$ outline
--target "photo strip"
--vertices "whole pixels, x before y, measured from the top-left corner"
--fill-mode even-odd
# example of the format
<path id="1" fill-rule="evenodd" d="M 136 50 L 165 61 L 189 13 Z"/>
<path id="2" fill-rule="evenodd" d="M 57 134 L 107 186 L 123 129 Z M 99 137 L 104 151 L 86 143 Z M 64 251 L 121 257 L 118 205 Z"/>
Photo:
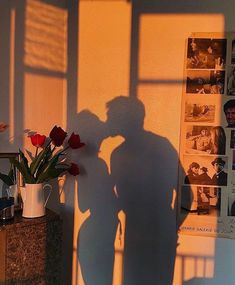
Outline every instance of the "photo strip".
<path id="1" fill-rule="evenodd" d="M 180 158 L 183 168 L 179 173 L 179 190 L 178 211 L 179 229 L 180 233 L 219 237 L 235 238 L 235 96 L 235 61 L 235 33 L 220 34 L 216 33 L 194 33 L 186 40 L 185 77 L 182 104 L 180 148 Z"/>

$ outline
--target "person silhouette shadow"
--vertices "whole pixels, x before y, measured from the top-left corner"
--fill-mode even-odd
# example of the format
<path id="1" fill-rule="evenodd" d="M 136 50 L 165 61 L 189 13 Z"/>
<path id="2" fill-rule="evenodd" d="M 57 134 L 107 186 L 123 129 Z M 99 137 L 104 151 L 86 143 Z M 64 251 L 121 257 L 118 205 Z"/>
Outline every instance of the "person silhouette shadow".
<path id="1" fill-rule="evenodd" d="M 87 110 L 83 110 L 77 116 L 76 124 L 78 132 L 86 145 L 79 155 L 79 164 L 82 168 L 79 178 L 78 193 L 78 205 L 81 212 L 89 211 L 89 216 L 83 223 L 80 228 L 78 235 L 77 245 L 78 257 L 85 285 L 111 285 L 113 278 L 114 254 L 114 243 L 119 222 L 118 217 L 118 209 L 117 198 L 114 193 L 113 184 L 105 161 L 98 156 L 101 144 L 106 135 L 105 124 L 94 114 Z"/>
<path id="2" fill-rule="evenodd" d="M 165 138 L 148 131 L 144 130 L 145 109 L 143 104 L 139 99 L 125 96 L 120 96 L 115 98 L 107 103 L 107 131 L 111 137 L 122 136 L 125 140 L 111 153 L 111 175 L 115 185 L 120 205 L 120 209 L 125 213 L 126 222 L 125 226 L 124 249 L 124 266 L 123 285 L 138 285 L 149 284 L 168 285 L 172 284 L 177 241 L 176 210 L 175 204 L 173 201 L 174 193 L 177 188 L 178 162 L 178 156 L 176 151 L 169 141 Z"/>

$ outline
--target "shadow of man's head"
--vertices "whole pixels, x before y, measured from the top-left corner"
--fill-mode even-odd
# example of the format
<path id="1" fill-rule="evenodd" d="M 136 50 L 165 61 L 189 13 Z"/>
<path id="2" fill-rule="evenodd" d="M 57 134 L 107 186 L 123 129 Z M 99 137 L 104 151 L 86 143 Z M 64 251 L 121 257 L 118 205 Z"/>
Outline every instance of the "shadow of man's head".
<path id="1" fill-rule="evenodd" d="M 127 136 L 140 131 L 143 127 L 144 120 L 145 114 L 145 110 L 144 106 L 142 102 L 136 98 L 134 98 L 123 96 L 119 96 L 106 103 L 107 111 L 107 130 L 110 136 L 120 135 L 126 138 Z"/>
<path id="2" fill-rule="evenodd" d="M 143 104 L 139 99 L 130 97 L 120 96 L 115 98 L 107 103 L 107 119 L 106 123 L 107 131 L 110 136 L 115 136 L 119 135 L 123 136 L 125 140 L 112 151 L 110 163 L 111 175 L 116 188 L 120 209 L 125 213 L 124 284 L 145 284 L 143 283 L 160 284 L 158 280 L 162 280 L 161 284 L 172 284 L 173 268 L 176 249 L 176 242 L 177 238 L 176 231 L 175 203 L 173 198 L 176 193 L 177 181 L 177 172 L 178 154 L 167 138 L 161 136 L 153 132 L 144 129 L 145 108 Z M 157 268 L 155 264 L 162 264 Z"/>

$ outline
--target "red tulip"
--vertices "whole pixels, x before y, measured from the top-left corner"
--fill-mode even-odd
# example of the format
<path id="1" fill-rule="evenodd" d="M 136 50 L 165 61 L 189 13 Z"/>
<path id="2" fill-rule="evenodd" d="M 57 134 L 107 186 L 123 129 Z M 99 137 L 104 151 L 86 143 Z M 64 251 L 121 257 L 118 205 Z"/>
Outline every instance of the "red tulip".
<path id="1" fill-rule="evenodd" d="M 46 136 L 44 135 L 37 134 L 30 136 L 31 141 L 34 146 L 38 148 L 38 147 L 42 147 L 45 142 Z"/>
<path id="2" fill-rule="evenodd" d="M 8 127 L 8 125 L 3 122 L 0 122 L 0 132 L 4 132 Z"/>
<path id="3" fill-rule="evenodd" d="M 50 135 L 49 135 L 52 140 L 53 144 L 58 147 L 62 145 L 64 141 L 66 136 L 67 136 L 67 134 L 61 127 L 53 126 L 55 127 L 51 130 Z"/>
<path id="4" fill-rule="evenodd" d="M 80 141 L 80 136 L 77 134 L 72 133 L 68 141 L 69 146 L 73 149 L 77 149 L 80 148 L 85 145 L 85 144 Z"/>
<path id="5" fill-rule="evenodd" d="M 78 175 L 80 173 L 78 165 L 74 163 L 71 163 L 71 165 L 69 169 L 68 170 L 69 173 L 74 176 Z"/>

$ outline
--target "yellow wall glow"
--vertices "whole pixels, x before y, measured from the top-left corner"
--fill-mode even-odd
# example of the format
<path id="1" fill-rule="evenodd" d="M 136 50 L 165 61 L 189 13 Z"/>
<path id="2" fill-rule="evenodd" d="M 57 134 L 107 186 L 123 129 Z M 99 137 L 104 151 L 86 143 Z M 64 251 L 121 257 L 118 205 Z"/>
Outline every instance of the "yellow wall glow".
<path id="1" fill-rule="evenodd" d="M 129 90 L 130 47 L 131 4 L 123 1 L 109 1 L 105 2 L 93 1 L 80 1 L 79 12 L 78 69 L 78 98 L 77 112 L 87 109 L 94 113 L 102 120 L 106 120 L 106 103 L 110 100 L 117 96 L 122 95 L 129 96 Z M 82 223 L 88 214 L 82 214 L 75 202 L 75 217 L 74 251 L 73 284 L 84 285 L 79 264 L 77 266 L 77 259 L 76 255 L 77 249 L 77 234 Z M 115 244 L 115 259 L 113 285 L 122 285 L 122 265 L 123 263 L 122 256 L 124 240 L 122 235 L 120 244 L 119 235 L 117 232 L 117 238 Z M 124 140 L 120 137 L 106 139 L 102 144 L 99 157 L 105 160 L 109 169 L 110 166 L 110 155 L 114 148 Z M 121 212 L 119 217 L 124 228 L 125 215 Z"/>
<path id="2" fill-rule="evenodd" d="M 106 102 L 119 95 L 128 95 L 129 89 L 130 41 L 131 7 L 130 3 L 119 1 L 109 1 L 105 2 L 101 1 L 81 1 L 79 9 L 79 55 L 78 78 L 79 82 L 78 95 L 78 111 L 84 109 L 88 109 L 98 115 L 100 119 L 105 119 L 105 106 Z"/>
<path id="3" fill-rule="evenodd" d="M 139 47 L 139 75 L 138 96 L 143 102 L 146 109 L 145 128 L 159 134 L 166 136 L 177 150 L 179 147 L 179 131 L 181 98 L 183 90 L 182 89 L 186 43 L 187 38 L 194 32 L 200 32 L 217 31 L 222 33 L 224 30 L 224 19 L 223 15 L 216 14 L 212 15 L 184 14 L 171 15 L 167 14 L 156 15 L 152 14 L 143 14 L 140 18 Z M 146 84 L 142 82 L 146 80 Z"/>
<path id="4" fill-rule="evenodd" d="M 141 14 L 139 18 L 139 29 L 137 33 L 138 46 L 132 46 L 131 39 L 132 6 L 131 1 L 79 1 L 78 30 L 78 62 L 73 63 L 77 64 L 78 76 L 78 83 L 77 94 L 67 94 L 68 81 L 67 66 L 68 61 L 67 54 L 68 29 L 67 24 L 67 10 L 34 0 L 28 0 L 25 12 L 25 32 L 23 42 L 24 54 L 14 55 L 14 46 L 16 42 L 14 25 L 18 11 L 12 10 L 11 27 L 12 25 L 9 84 L 10 96 L 9 116 L 11 129 L 10 136 L 14 136 L 14 112 L 17 108 L 14 101 L 18 94 L 22 95 L 23 123 L 23 128 L 47 134 L 55 124 L 65 127 L 66 120 L 70 115 L 67 104 L 71 96 L 77 99 L 76 113 L 79 113 L 86 108 L 98 116 L 103 122 L 106 118 L 106 103 L 119 95 L 130 96 L 130 82 L 136 82 L 137 97 L 145 104 L 146 113 L 144 129 L 165 137 L 170 141 L 177 151 L 179 150 L 180 119 L 186 39 L 194 32 L 224 32 L 224 16 L 220 14 L 159 14 L 155 13 Z M 184 281 L 199 277 L 212 278 L 214 274 L 214 257 L 215 243 L 202 238 L 203 244 L 195 243 L 195 237 L 181 236 L 179 240 L 178 255 L 176 261 L 174 285 L 182 285 Z M 70 206 L 74 208 L 73 256 L 72 285 L 85 285 L 78 262 L 77 249 L 77 242 L 79 230 L 86 218 L 90 215 L 89 211 L 82 213 L 78 208 L 79 179 L 75 185 L 74 200 Z M 117 231 L 115 246 L 115 260 L 113 280 L 113 285 L 122 285 L 123 265 L 124 235 Z M 110 157 L 112 152 L 124 139 L 119 137 L 109 138 L 103 141 L 99 155 L 105 162 L 110 172 Z M 22 90 L 17 90 L 14 95 L 14 89 L 17 78 L 14 78 L 15 64 L 15 58 L 22 64 Z M 119 216 L 122 223 L 123 234 L 125 231 L 125 214 L 120 211 Z M 130 75 L 130 68 L 138 66 L 137 79 Z M 27 150 L 31 148 L 29 139 L 24 138 L 23 142 Z M 137 62 L 131 62 L 131 54 L 137 52 Z M 62 203 L 66 204 L 65 198 Z"/>
<path id="5" fill-rule="evenodd" d="M 186 39 L 194 32 L 202 32 L 215 31 L 223 33 L 224 29 L 224 16 L 219 14 L 209 15 L 201 15 L 195 14 L 187 15 L 172 15 L 166 14 L 162 15 L 152 15 L 144 14 L 140 17 L 139 50 L 139 73 L 138 97 L 144 102 L 146 110 L 145 128 L 168 138 L 176 149 L 179 149 L 180 120 L 181 110 L 181 102 L 183 82 L 184 64 L 186 48 Z M 176 260 L 174 285 L 181 285 L 183 281 L 199 277 L 212 278 L 214 274 L 214 258 L 215 243 L 210 241 L 204 240 L 204 247 L 200 244 L 195 244 L 195 240 L 184 236 L 179 239 L 178 255 Z"/>
<path id="6" fill-rule="evenodd" d="M 25 129 L 27 129 L 48 135 L 53 126 L 57 124 L 58 125 L 62 126 L 63 120 L 63 92 L 63 79 L 44 76 L 30 74 L 26 73 L 25 75 L 24 110 L 24 125 Z M 27 138 L 25 138 L 25 146 L 28 148 L 31 144 Z"/>
<path id="7" fill-rule="evenodd" d="M 146 109 L 145 128 L 168 138 L 178 151 L 179 145 L 180 119 L 183 75 L 186 40 L 192 32 L 204 32 L 212 31 L 224 32 L 224 17 L 218 14 L 210 15 L 199 15 L 141 14 L 138 35 L 139 48 L 138 53 L 138 62 L 131 64 L 138 64 L 137 94 L 144 104 Z M 119 95 L 129 95 L 129 78 L 131 45 L 131 4 L 120 1 L 81 1 L 79 9 L 79 40 L 78 77 L 78 103 L 77 108 L 78 112 L 84 109 L 88 109 L 97 115 L 102 120 L 106 119 L 105 108 L 106 102 Z M 182 244 L 178 249 L 178 256 L 175 270 L 176 274 L 174 285 L 181 285 L 182 281 L 196 276 L 213 277 L 213 256 L 214 244 L 212 243 L 203 248 L 199 246 L 195 248 L 196 252 L 192 252 L 192 244 L 188 244 L 181 239 Z M 117 239 L 115 243 L 116 257 L 113 285 L 121 285 L 122 267 L 122 260 L 121 256 L 124 245 L 119 246 Z M 113 149 L 122 141 L 118 138 L 105 140 L 102 145 L 100 155 L 109 167 L 110 164 L 110 155 Z M 77 240 L 77 233 L 84 218 L 75 203 L 75 241 Z M 79 266 L 73 270 L 73 284 L 84 285 Z M 195 267 L 194 260 L 196 255 L 205 255 L 210 257 L 205 266 L 203 262 L 199 260 L 197 264 L 197 272 L 193 271 Z M 74 252 L 76 253 L 76 241 L 74 243 Z M 121 218 L 124 223 L 125 218 L 122 214 Z M 188 260 L 183 264 L 183 257 Z M 206 273 L 202 270 L 206 267 Z M 77 262 L 73 261 L 76 267 Z M 77 260 L 76 255 L 73 260 Z"/>

